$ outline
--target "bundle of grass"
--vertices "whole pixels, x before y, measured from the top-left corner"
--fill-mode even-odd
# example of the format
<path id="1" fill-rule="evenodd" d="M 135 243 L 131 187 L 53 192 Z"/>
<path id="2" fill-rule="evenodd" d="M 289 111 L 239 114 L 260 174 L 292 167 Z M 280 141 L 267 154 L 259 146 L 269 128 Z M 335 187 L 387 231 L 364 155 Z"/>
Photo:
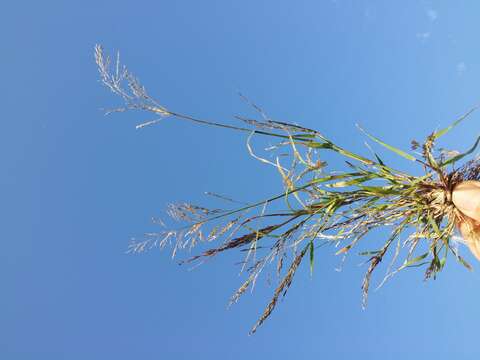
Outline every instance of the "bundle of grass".
<path id="1" fill-rule="evenodd" d="M 113 70 L 101 47 L 97 46 L 94 51 L 102 83 L 123 99 L 125 105 L 113 111 L 142 110 L 164 117 L 170 117 L 211 126 L 226 128 L 249 134 L 247 144 L 249 151 L 256 159 L 276 167 L 283 180 L 284 192 L 256 202 L 225 210 L 213 210 L 189 204 L 170 205 L 168 212 L 172 218 L 188 223 L 182 228 L 147 234 L 141 241 L 134 240 L 129 247 L 129 252 L 136 253 L 155 247 L 173 246 L 173 256 L 181 249 L 190 249 L 200 242 L 210 243 L 223 238 L 221 243 L 183 262 L 201 262 L 232 249 L 245 254 L 242 266 L 248 276 L 230 299 L 234 304 L 248 288 L 253 288 L 259 275 L 267 265 L 274 263 L 280 280 L 269 303 L 252 329 L 251 334 L 270 316 L 280 297 L 285 295 L 301 262 L 307 258 L 312 272 L 316 252 L 319 247 L 330 244 L 338 248 L 336 254 L 345 257 L 374 229 L 389 228 L 390 234 L 379 248 L 360 253 L 367 257 L 368 266 L 362 283 L 363 305 L 366 305 L 372 274 L 388 253 L 392 259 L 381 284 L 403 269 L 424 266 L 426 279 L 434 277 L 444 268 L 449 253 L 469 270 L 471 266 L 459 255 L 457 244 L 453 238 L 457 227 L 474 255 L 480 259 L 480 217 L 477 211 L 479 195 L 480 162 L 473 158 L 460 167 L 454 167 L 475 151 L 480 138 L 464 153 L 439 150 L 435 147 L 437 140 L 456 126 L 477 108 L 472 109 L 445 129 L 433 132 L 423 143 L 412 142 L 412 152 L 408 153 L 387 144 L 362 130 L 368 138 L 400 156 L 420 165 L 422 176 L 411 175 L 388 165 L 372 150 L 372 159 L 354 153 L 338 145 L 318 131 L 296 125 L 270 119 L 253 103 L 262 120 L 238 117 L 244 127 L 203 120 L 169 110 L 150 97 L 136 78 L 117 59 Z M 256 155 L 250 145 L 250 138 L 255 135 L 267 136 L 279 140 L 272 150 L 289 150 L 291 162 L 287 167 L 280 162 L 280 157 L 270 160 Z M 325 151 L 333 152 L 345 160 L 345 169 L 329 170 L 326 163 L 318 157 Z M 270 210 L 273 203 L 283 199 L 286 208 L 279 210 Z M 139 124 L 137 128 L 155 124 L 158 119 Z"/>

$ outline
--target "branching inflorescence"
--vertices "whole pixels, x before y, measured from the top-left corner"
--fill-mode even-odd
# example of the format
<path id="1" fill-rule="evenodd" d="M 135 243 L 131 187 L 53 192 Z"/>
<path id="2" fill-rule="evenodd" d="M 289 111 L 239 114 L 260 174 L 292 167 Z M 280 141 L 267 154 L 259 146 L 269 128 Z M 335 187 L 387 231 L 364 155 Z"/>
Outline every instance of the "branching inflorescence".
<path id="1" fill-rule="evenodd" d="M 260 120 L 241 117 L 236 117 L 244 123 L 244 127 L 203 120 L 171 111 L 157 103 L 134 76 L 120 63 L 118 55 L 113 67 L 100 46 L 95 46 L 95 56 L 102 83 L 123 99 L 125 105 L 112 111 L 143 110 L 161 117 L 170 117 L 248 133 L 248 150 L 256 159 L 276 167 L 283 180 L 284 193 L 250 204 L 240 204 L 230 210 L 210 209 L 189 204 L 171 205 L 167 212 L 174 219 L 188 224 L 183 228 L 146 234 L 142 241 L 133 240 L 128 249 L 132 253 L 142 252 L 150 248 L 172 245 L 174 257 L 179 249 L 190 249 L 200 242 L 209 243 L 223 239 L 222 243 L 214 246 L 183 262 L 200 262 L 229 250 L 236 250 L 245 253 L 241 268 L 247 272 L 247 277 L 229 301 L 234 304 L 248 288 L 253 288 L 259 275 L 266 266 L 273 263 L 280 279 L 272 298 L 250 333 L 254 333 L 274 309 L 279 298 L 285 295 L 301 262 L 307 258 L 312 272 L 316 250 L 322 245 L 331 244 L 339 248 L 336 254 L 346 256 L 372 230 L 385 227 L 390 229 L 388 237 L 380 248 L 361 254 L 368 256 L 368 266 L 362 284 L 363 306 L 366 305 L 372 273 L 388 253 L 392 254 L 392 262 L 382 283 L 402 269 L 424 266 L 426 278 L 434 277 L 444 268 L 449 252 L 465 267 L 471 267 L 459 254 L 452 240 L 456 227 L 465 221 L 464 216 L 452 203 L 451 194 L 455 185 L 466 180 L 478 180 L 480 176 L 480 162 L 473 158 L 457 170 L 452 166 L 474 152 L 480 139 L 465 153 L 438 151 L 435 146 L 437 140 L 477 109 L 472 109 L 447 128 L 431 133 L 423 143 L 411 142 L 416 156 L 393 147 L 365 132 L 370 139 L 406 159 L 418 163 L 423 172 L 423 176 L 413 176 L 385 164 L 375 152 L 369 159 L 337 145 L 318 131 L 292 124 L 270 120 L 257 105 L 252 104 L 260 115 Z M 250 145 L 250 138 L 254 135 L 269 136 L 279 141 L 273 150 L 288 149 L 290 154 L 288 167 L 282 164 L 278 155 L 273 161 L 257 156 Z M 328 171 L 326 163 L 318 157 L 325 151 L 336 153 L 345 160 L 345 171 Z M 270 204 L 284 200 L 285 210 L 269 211 Z M 157 123 L 157 119 L 136 126 L 140 128 Z M 232 199 L 222 198 L 235 206 Z"/>

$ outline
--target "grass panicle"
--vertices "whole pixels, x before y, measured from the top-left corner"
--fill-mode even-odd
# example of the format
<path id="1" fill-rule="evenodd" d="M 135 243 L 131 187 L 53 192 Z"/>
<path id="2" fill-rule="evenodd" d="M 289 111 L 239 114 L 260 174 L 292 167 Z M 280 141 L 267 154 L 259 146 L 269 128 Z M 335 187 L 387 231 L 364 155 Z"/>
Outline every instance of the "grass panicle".
<path id="1" fill-rule="evenodd" d="M 398 149 L 361 129 L 371 140 L 407 160 L 417 163 L 422 175 L 411 175 L 387 164 L 375 152 L 371 159 L 342 147 L 318 131 L 297 125 L 271 119 L 255 104 L 250 103 L 259 115 L 258 119 L 236 117 L 244 126 L 236 126 L 197 118 L 170 110 L 151 98 L 138 80 L 120 63 L 118 54 L 114 65 L 99 46 L 95 47 L 95 56 L 102 83 L 114 93 L 123 99 L 124 105 L 113 111 L 143 110 L 161 117 L 169 117 L 246 133 L 249 153 L 257 159 L 276 168 L 283 182 L 284 191 L 253 203 L 239 203 L 220 195 L 211 194 L 233 207 L 226 209 L 209 209 L 189 204 L 170 205 L 168 212 L 174 220 L 185 224 L 176 230 L 166 229 L 131 242 L 127 251 L 134 253 L 142 252 L 150 248 L 172 246 L 174 256 L 180 249 L 190 249 L 202 242 L 211 247 L 183 262 L 200 262 L 232 250 L 243 255 L 242 268 L 247 274 L 247 278 L 232 296 L 231 303 L 235 303 L 248 289 L 253 289 L 260 273 L 272 263 L 280 279 L 271 300 L 252 329 L 251 334 L 271 315 L 280 296 L 285 295 L 301 263 L 308 257 L 311 273 L 319 247 L 326 245 L 335 246 L 337 255 L 348 256 L 373 229 L 390 228 L 390 234 L 380 248 L 361 252 L 367 259 L 368 266 L 361 287 L 365 307 L 372 275 L 389 253 L 392 259 L 380 286 L 399 271 L 409 268 L 424 267 L 424 279 L 435 278 L 445 266 L 449 253 L 461 264 L 469 269 L 470 265 L 460 256 L 452 238 L 458 225 L 465 219 L 452 203 L 452 189 L 463 180 L 480 180 L 480 161 L 472 159 L 457 168 L 458 163 L 475 152 L 480 138 L 463 153 L 437 148 L 436 142 L 477 109 L 472 109 L 449 126 L 431 134 L 422 142 L 412 141 L 412 153 Z M 266 136 L 277 140 L 269 160 L 255 153 L 248 140 L 257 135 Z M 334 153 L 344 160 L 345 168 L 330 170 L 323 156 L 324 151 Z M 137 129 L 157 123 L 157 119 L 139 124 Z M 222 239 L 222 243 L 212 245 Z"/>

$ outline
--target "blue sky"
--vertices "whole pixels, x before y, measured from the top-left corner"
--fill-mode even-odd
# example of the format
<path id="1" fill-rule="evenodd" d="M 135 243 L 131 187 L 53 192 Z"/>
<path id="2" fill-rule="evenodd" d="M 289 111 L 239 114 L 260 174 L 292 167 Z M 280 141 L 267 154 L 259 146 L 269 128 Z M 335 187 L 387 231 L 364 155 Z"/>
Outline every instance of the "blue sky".
<path id="1" fill-rule="evenodd" d="M 388 142 L 407 149 L 411 138 L 421 139 L 434 129 L 446 125 L 479 101 L 480 55 L 478 40 L 480 3 L 473 1 L 400 1 L 222 1 L 154 1 L 12 2 L 4 4 L 0 18 L 2 65 L 1 191 L 2 249 L 0 256 L 0 356 L 6 359 L 133 359 L 248 359 L 322 356 L 329 358 L 412 359 L 435 355 L 437 359 L 470 359 L 478 353 L 477 333 L 480 316 L 479 264 L 471 273 L 452 261 L 436 281 L 424 282 L 421 271 L 405 272 L 371 295 L 368 309 L 361 310 L 360 283 L 365 267 L 357 266 L 363 259 L 352 257 L 342 272 L 335 272 L 334 248 L 316 255 L 315 275 L 310 279 L 307 266 L 302 267 L 288 295 L 254 337 L 246 335 L 274 289 L 263 282 L 227 312 L 227 300 L 240 282 L 235 254 L 220 257 L 192 271 L 171 261 L 168 251 L 133 256 L 125 254 L 129 238 L 155 229 L 149 218 L 162 215 L 167 203 L 178 201 L 212 204 L 202 193 L 213 190 L 248 202 L 276 192 L 282 187 L 277 172 L 253 160 L 247 153 L 243 135 L 166 119 L 156 126 L 135 131 L 135 125 L 150 118 L 138 112 L 105 117 L 100 109 L 120 104 L 99 82 L 93 58 L 93 45 L 101 42 L 108 50 L 121 50 L 122 59 L 157 99 L 173 110 L 234 123 L 233 115 L 250 113 L 236 94 L 239 89 L 274 117 L 318 129 L 341 144 L 365 154 L 364 139 L 353 124 L 358 123 Z M 448 148 L 466 149 L 480 130 L 478 113 L 443 141 Z M 402 169 L 418 171 L 398 158 L 386 156 Z M 379 232 L 368 238 L 374 244 L 387 234 Z"/>

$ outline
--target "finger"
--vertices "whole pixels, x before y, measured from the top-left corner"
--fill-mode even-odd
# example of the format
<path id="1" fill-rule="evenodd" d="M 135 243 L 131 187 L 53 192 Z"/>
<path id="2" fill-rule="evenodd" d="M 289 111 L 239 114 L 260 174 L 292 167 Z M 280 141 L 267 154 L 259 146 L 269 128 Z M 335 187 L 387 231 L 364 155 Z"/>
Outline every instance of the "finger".
<path id="1" fill-rule="evenodd" d="M 462 222 L 459 227 L 462 236 L 465 242 L 468 247 L 473 255 L 480 261 L 480 227 L 474 225 L 469 222 Z"/>
<path id="2" fill-rule="evenodd" d="M 454 189 L 452 193 L 452 200 L 455 206 L 465 215 L 479 222 L 480 222 L 480 182 L 476 181 L 466 181 L 457 185 Z"/>

